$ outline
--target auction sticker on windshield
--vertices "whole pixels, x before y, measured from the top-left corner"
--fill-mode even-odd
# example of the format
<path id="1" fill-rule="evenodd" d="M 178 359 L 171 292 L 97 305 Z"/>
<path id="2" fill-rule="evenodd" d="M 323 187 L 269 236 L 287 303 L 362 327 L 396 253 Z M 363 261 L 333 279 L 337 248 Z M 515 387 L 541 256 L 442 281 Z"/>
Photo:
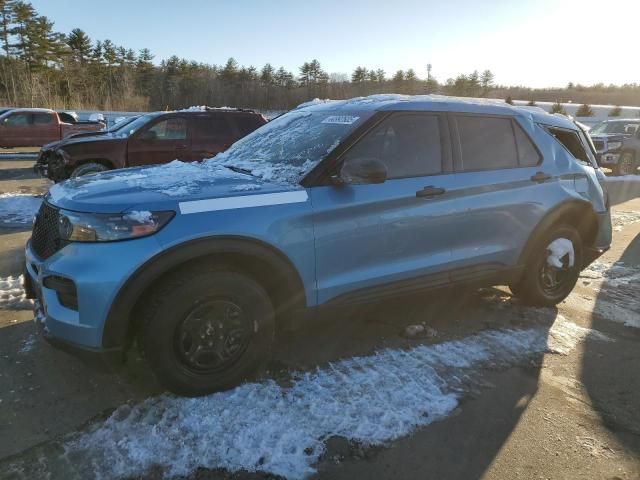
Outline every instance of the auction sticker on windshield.
<path id="1" fill-rule="evenodd" d="M 361 117 L 355 116 L 329 116 L 320 123 L 327 124 L 337 124 L 350 125 L 357 121 Z"/>

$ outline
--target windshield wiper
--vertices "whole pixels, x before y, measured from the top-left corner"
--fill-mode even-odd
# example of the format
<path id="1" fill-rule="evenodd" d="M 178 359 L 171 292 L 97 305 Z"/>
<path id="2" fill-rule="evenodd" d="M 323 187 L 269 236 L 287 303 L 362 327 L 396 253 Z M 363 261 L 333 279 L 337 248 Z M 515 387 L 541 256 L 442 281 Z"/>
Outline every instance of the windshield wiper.
<path id="1" fill-rule="evenodd" d="M 248 175 L 253 176 L 252 171 L 250 170 L 235 166 L 231 165 L 225 165 L 223 166 L 235 172 L 244 174 Z"/>

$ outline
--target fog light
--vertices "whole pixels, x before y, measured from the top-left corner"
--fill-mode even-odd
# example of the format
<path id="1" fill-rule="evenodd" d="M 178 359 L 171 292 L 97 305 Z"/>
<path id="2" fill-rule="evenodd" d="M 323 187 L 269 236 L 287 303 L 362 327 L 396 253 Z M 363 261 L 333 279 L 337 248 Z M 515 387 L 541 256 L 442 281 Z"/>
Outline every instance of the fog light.
<path id="1" fill-rule="evenodd" d="M 55 276 L 49 276 L 43 279 L 43 286 L 56 292 L 59 303 L 68 309 L 78 310 L 78 305 L 77 290 L 75 284 L 72 280 L 63 277 Z"/>

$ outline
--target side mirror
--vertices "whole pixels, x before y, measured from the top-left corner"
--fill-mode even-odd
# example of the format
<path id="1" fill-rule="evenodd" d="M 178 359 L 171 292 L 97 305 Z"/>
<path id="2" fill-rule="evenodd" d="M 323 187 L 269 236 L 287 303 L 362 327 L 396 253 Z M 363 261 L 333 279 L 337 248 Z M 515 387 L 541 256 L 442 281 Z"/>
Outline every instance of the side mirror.
<path id="1" fill-rule="evenodd" d="M 384 163 L 375 157 L 357 157 L 345 160 L 340 171 L 340 175 L 335 183 L 342 184 L 377 184 L 384 183 L 387 178 L 387 169 Z"/>

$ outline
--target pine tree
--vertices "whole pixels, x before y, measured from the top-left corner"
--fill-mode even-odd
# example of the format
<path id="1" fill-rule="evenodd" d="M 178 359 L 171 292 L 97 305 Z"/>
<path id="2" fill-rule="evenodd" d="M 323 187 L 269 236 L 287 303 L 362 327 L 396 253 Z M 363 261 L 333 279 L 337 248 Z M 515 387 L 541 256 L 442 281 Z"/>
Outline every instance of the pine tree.
<path id="1" fill-rule="evenodd" d="M 622 108 L 618 105 L 617 105 L 609 112 L 608 116 L 611 117 L 620 117 L 622 113 Z"/>
<path id="2" fill-rule="evenodd" d="M 11 30 L 11 27 L 15 20 L 15 15 L 14 11 L 16 3 L 16 0 L 0 0 L 0 36 L 2 43 L 2 48 L 6 57 L 10 56 L 10 43 L 9 38 Z"/>
<path id="3" fill-rule="evenodd" d="M 91 39 L 89 37 L 84 31 L 78 28 L 74 28 L 69 34 L 66 43 L 70 48 L 75 58 L 81 65 L 85 65 L 91 55 L 92 45 Z"/>
<path id="4" fill-rule="evenodd" d="M 552 114 L 558 114 L 567 115 L 567 113 L 560 102 L 556 101 L 552 106 L 550 112 Z"/>
<path id="5" fill-rule="evenodd" d="M 491 71 L 487 69 L 482 74 L 480 78 L 480 82 L 482 89 L 482 97 L 486 97 L 491 89 L 494 85 L 494 75 Z"/>
<path id="6" fill-rule="evenodd" d="M 363 67 L 357 66 L 359 67 L 356 67 L 352 74 L 351 78 L 351 82 L 354 83 L 364 83 L 367 78 L 367 69 Z"/>
<path id="7" fill-rule="evenodd" d="M 590 117 L 594 115 L 594 113 L 590 105 L 586 104 L 582 104 L 578 109 L 576 112 L 576 117 Z"/>

